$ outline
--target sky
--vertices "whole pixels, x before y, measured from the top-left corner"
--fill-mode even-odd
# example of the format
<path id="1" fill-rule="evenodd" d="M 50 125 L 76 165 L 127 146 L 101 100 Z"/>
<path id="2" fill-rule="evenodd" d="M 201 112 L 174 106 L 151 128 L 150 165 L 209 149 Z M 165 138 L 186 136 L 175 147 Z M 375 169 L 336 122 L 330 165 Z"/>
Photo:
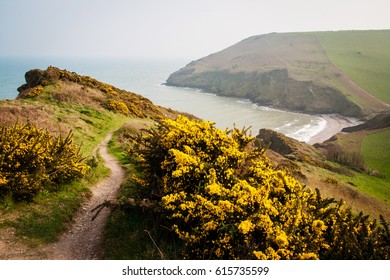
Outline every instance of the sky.
<path id="1" fill-rule="evenodd" d="M 114 57 L 147 58 L 180 58 L 197 59 L 226 48 L 250 36 L 275 32 L 328 31 L 347 30 L 390 29 L 390 0 L 384 0 L 221 0 L 0 0 L 0 57 L 9 56 L 42 57 Z"/>

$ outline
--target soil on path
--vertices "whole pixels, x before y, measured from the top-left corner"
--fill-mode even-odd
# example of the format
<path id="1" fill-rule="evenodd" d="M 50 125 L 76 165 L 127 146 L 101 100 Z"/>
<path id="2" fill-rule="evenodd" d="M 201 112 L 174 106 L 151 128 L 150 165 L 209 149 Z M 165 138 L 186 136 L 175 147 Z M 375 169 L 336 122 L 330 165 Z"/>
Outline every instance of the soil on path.
<path id="1" fill-rule="evenodd" d="M 103 209 L 93 222 L 92 219 L 95 214 L 90 211 L 106 200 L 114 199 L 125 176 L 125 172 L 117 160 L 107 153 L 107 145 L 112 136 L 111 132 L 99 145 L 97 148 L 101 157 L 104 161 L 105 165 L 111 170 L 111 174 L 92 188 L 92 197 L 81 208 L 75 217 L 74 223 L 68 232 L 61 236 L 58 242 L 50 245 L 45 249 L 48 259 L 62 260 L 78 260 L 101 259 L 104 253 L 102 247 L 102 240 L 104 232 L 105 223 L 109 212 L 108 208 Z"/>

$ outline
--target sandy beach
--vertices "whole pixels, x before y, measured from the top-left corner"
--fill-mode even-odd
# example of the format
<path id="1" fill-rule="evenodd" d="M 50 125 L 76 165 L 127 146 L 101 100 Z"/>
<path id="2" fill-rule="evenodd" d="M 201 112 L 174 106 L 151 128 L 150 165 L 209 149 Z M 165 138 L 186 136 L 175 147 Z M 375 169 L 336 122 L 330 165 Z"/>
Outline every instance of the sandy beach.
<path id="1" fill-rule="evenodd" d="M 361 123 L 361 122 L 356 119 L 348 118 L 343 117 L 338 115 L 321 115 L 322 118 L 325 119 L 326 123 L 325 127 L 318 133 L 310 138 L 307 142 L 307 143 L 312 145 L 316 143 L 321 143 L 327 140 L 336 134 L 340 132 L 343 128 L 357 125 Z"/>

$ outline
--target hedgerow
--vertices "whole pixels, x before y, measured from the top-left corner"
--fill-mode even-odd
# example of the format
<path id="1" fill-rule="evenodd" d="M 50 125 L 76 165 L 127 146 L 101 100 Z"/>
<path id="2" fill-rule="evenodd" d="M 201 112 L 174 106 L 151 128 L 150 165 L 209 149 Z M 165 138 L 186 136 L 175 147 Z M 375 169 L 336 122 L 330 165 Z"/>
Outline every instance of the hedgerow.
<path id="1" fill-rule="evenodd" d="M 11 127 L 0 126 L 0 198 L 9 195 L 18 200 L 29 200 L 35 195 L 42 190 L 53 190 L 57 189 L 64 183 L 76 178 L 82 177 L 90 167 L 83 163 L 79 150 L 72 142 L 72 134 L 70 133 L 65 137 L 54 137 L 48 132 L 40 129 L 31 124 L 17 124 Z"/>
<path id="2" fill-rule="evenodd" d="M 388 226 L 382 219 L 382 227 L 362 214 L 356 216 L 340 202 L 327 198 L 322 198 L 319 192 L 314 192 L 307 189 L 285 171 L 274 169 L 260 148 L 256 148 L 252 137 L 246 135 L 245 130 L 234 129 L 229 131 L 218 130 L 211 122 L 190 120 L 180 115 L 177 120 L 162 120 L 157 128 L 148 130 L 134 139 L 130 157 L 136 159 L 140 176 L 132 176 L 137 190 L 138 199 L 145 201 L 154 201 L 149 205 L 159 205 L 151 208 L 156 212 L 156 218 L 161 225 L 172 230 L 183 245 L 182 257 L 190 259 L 369 259 L 373 258 L 389 259 L 390 243 Z"/>

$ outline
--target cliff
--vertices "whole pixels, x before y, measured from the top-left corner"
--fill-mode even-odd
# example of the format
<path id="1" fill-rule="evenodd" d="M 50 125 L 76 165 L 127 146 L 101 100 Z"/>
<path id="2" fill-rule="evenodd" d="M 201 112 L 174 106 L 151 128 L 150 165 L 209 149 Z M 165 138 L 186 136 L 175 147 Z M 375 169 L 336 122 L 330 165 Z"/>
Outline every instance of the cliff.
<path id="1" fill-rule="evenodd" d="M 190 63 L 183 68 L 170 75 L 166 83 L 167 85 L 185 87 L 197 88 L 220 95 L 247 98 L 256 103 L 266 106 L 312 114 L 330 114 L 334 113 L 349 117 L 360 117 L 388 109 L 389 105 L 374 97 L 368 92 L 364 90 L 336 67 L 328 57 L 327 53 L 320 41 L 318 33 L 289 33 L 281 34 L 273 33 L 248 38 L 228 48 Z"/>

